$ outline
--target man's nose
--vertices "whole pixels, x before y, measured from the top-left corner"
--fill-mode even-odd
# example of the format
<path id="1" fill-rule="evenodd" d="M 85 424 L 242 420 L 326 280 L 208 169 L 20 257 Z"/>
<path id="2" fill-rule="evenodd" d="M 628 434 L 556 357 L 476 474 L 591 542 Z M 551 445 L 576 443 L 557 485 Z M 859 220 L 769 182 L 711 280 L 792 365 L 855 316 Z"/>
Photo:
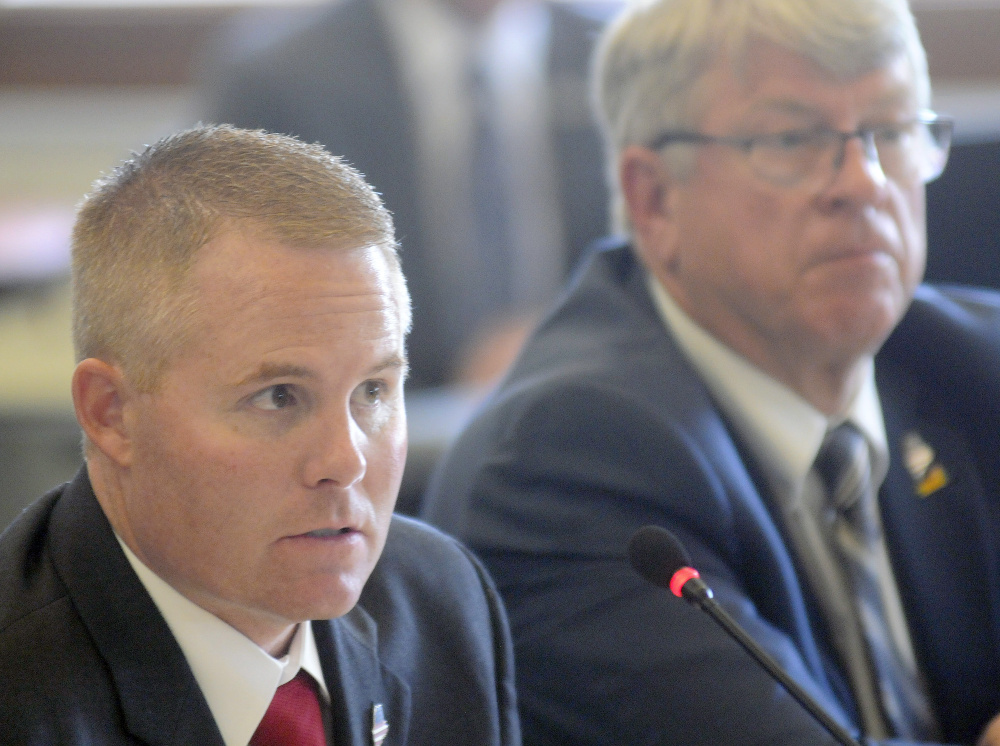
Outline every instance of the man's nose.
<path id="1" fill-rule="evenodd" d="M 327 417 L 313 434 L 314 442 L 307 446 L 310 454 L 306 466 L 305 480 L 309 486 L 319 486 L 325 484 L 342 488 L 349 488 L 362 479 L 366 473 L 367 463 L 364 451 L 366 436 L 349 412 L 342 412 Z"/>
<path id="2" fill-rule="evenodd" d="M 860 131 L 845 136 L 841 144 L 839 156 L 835 164 L 835 175 L 828 192 L 844 196 L 849 195 L 868 201 L 877 199 L 884 189 L 888 180 L 882 166 L 877 148 L 875 144 L 873 132 Z"/>

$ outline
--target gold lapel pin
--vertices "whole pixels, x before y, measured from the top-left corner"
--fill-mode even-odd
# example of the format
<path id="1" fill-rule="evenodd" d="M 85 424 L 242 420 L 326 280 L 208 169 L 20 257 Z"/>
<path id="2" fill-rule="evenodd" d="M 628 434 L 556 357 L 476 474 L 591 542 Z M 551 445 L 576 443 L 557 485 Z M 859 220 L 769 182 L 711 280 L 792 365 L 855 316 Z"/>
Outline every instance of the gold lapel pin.
<path id="1" fill-rule="evenodd" d="M 373 746 L 381 746 L 388 735 L 389 729 L 389 725 L 385 718 L 383 705 L 380 703 L 373 703 L 372 708 L 372 726 L 371 733 Z"/>
<path id="2" fill-rule="evenodd" d="M 947 485 L 950 480 L 946 471 L 940 463 L 935 463 L 936 455 L 933 449 L 915 432 L 910 432 L 903 436 L 902 447 L 905 465 L 913 480 L 915 489 L 918 495 L 925 498 Z"/>

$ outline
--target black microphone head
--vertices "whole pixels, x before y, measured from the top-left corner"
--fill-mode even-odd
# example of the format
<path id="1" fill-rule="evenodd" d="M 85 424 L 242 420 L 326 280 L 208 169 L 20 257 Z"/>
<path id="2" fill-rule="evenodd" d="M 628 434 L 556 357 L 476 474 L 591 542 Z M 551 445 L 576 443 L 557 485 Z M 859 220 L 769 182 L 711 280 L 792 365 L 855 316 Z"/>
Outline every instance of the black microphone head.
<path id="1" fill-rule="evenodd" d="M 630 561 L 634 569 L 646 580 L 658 586 L 669 589 L 671 580 L 677 571 L 690 565 L 690 558 L 682 544 L 670 531 L 656 525 L 647 525 L 637 530 L 628 542 L 628 550 Z"/>

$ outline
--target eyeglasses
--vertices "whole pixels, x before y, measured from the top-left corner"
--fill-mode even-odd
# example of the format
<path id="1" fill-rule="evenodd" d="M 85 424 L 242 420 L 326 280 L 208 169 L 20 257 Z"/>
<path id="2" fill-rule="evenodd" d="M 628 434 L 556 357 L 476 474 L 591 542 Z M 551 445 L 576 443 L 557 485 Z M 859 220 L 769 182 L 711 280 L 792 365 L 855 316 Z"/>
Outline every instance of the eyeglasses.
<path id="1" fill-rule="evenodd" d="M 847 142 L 854 138 L 860 138 L 867 161 L 877 163 L 886 177 L 901 183 L 927 183 L 940 176 L 946 165 L 953 132 L 953 120 L 930 111 L 923 111 L 914 119 L 907 122 L 864 127 L 850 133 L 824 128 L 805 129 L 747 136 L 716 136 L 687 131 L 667 131 L 655 138 L 649 147 L 655 151 L 674 144 L 710 145 L 718 144 L 735 148 L 745 153 L 755 174 L 762 179 L 780 186 L 822 189 L 832 181 L 844 162 Z"/>

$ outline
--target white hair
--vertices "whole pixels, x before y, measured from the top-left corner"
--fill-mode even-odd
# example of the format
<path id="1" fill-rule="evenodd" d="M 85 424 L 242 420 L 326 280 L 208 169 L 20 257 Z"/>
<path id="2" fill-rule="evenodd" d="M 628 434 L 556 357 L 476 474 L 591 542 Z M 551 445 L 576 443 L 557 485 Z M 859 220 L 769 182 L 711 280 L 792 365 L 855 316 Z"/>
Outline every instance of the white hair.
<path id="1" fill-rule="evenodd" d="M 628 145 L 647 145 L 663 130 L 696 127 L 698 83 L 720 53 L 727 54 L 738 72 L 751 41 L 768 41 L 812 60 L 839 79 L 850 80 L 884 66 L 902 54 L 911 62 L 916 97 L 921 108 L 930 105 L 930 86 L 926 56 L 907 0 L 645 0 L 630 3 L 604 33 L 595 56 L 593 96 L 606 143 L 608 176 L 613 196 L 612 210 L 618 228 L 628 228 L 617 178 L 618 156 Z M 684 172 L 683 161 L 674 166 Z"/>

